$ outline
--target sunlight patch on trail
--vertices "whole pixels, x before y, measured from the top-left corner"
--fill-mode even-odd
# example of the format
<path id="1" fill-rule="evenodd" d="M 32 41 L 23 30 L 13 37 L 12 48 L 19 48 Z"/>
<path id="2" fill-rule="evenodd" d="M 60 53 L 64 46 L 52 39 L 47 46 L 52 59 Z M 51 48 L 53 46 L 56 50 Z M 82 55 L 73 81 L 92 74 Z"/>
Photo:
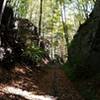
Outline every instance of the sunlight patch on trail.
<path id="1" fill-rule="evenodd" d="M 35 93 L 26 91 L 27 90 L 24 90 L 17 88 L 9 86 L 5 87 L 2 89 L 2 92 L 9 94 L 12 94 L 21 96 L 25 98 L 25 99 L 32 100 L 56 100 L 58 99 L 52 96 L 46 95 L 35 95 Z"/>

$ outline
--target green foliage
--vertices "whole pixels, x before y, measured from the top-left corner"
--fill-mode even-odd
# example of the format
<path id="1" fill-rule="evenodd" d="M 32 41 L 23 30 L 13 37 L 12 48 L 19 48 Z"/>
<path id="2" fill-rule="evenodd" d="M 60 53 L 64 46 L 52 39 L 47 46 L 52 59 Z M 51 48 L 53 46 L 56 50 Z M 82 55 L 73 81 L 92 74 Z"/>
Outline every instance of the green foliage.
<path id="1" fill-rule="evenodd" d="M 23 55 L 25 55 L 31 58 L 33 61 L 34 63 L 34 61 L 39 62 L 42 60 L 44 53 L 44 51 L 37 46 L 34 45 L 34 43 L 31 47 L 27 47 L 24 52 Z"/>
<path id="2" fill-rule="evenodd" d="M 70 63 L 65 63 L 63 66 L 64 72 L 65 70 L 66 76 L 67 74 L 70 79 L 71 80 L 75 80 L 76 79 L 74 71 L 74 67 L 71 66 Z"/>
<path id="3" fill-rule="evenodd" d="M 89 76 L 89 69 L 86 67 L 81 65 L 81 66 L 77 64 L 73 63 L 75 64 L 72 64 L 68 62 L 64 64 L 63 68 L 66 74 L 66 76 L 67 74 L 69 78 L 74 81 L 77 80 L 83 80 L 88 78 Z"/>
<path id="4" fill-rule="evenodd" d="M 15 15 L 18 17 L 21 17 L 26 16 L 27 12 L 28 5 L 28 1 L 26 0 L 11 0 L 10 3 L 13 7 Z"/>

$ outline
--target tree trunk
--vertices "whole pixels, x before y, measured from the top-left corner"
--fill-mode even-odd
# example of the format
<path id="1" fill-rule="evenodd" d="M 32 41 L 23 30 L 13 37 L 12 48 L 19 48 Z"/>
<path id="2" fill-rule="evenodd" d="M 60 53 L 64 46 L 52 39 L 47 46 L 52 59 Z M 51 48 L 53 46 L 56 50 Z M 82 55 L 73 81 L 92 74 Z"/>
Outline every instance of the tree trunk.
<path id="1" fill-rule="evenodd" d="M 69 41 L 68 29 L 66 23 L 66 9 L 64 3 L 65 2 L 60 2 L 61 7 L 61 11 L 62 23 L 63 26 L 64 36 L 66 43 L 66 51 L 65 51 L 68 57 L 68 53 Z"/>
<path id="2" fill-rule="evenodd" d="M 43 0 L 40 0 L 40 10 L 39 23 L 39 36 L 41 36 L 41 30 L 42 18 L 42 10 Z"/>
<path id="3" fill-rule="evenodd" d="M 65 34 L 66 45 L 68 48 L 69 42 L 69 37 L 68 39 L 69 35 L 68 37 L 68 31 L 66 23 L 66 13 L 64 12 L 66 12 L 64 3 L 61 3 L 61 13 L 62 17 L 61 15 L 62 18 L 63 30 Z"/>

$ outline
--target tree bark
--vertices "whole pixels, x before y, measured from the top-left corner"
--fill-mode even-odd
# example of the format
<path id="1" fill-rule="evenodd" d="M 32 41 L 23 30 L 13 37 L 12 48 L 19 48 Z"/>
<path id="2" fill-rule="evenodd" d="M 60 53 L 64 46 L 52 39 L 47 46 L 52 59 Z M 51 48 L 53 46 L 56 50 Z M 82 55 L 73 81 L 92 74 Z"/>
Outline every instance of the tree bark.
<path id="1" fill-rule="evenodd" d="M 41 36 L 41 30 L 42 18 L 42 10 L 43 0 L 40 0 L 40 10 L 39 23 L 39 36 Z"/>

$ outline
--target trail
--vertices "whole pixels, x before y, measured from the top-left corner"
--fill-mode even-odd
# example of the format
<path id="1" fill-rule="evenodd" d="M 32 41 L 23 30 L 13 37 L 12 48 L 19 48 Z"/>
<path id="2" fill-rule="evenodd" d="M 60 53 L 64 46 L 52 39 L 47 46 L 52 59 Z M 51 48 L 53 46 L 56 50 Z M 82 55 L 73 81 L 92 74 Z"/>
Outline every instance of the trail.
<path id="1" fill-rule="evenodd" d="M 0 100 L 84 100 L 80 95 L 78 91 L 76 89 L 72 83 L 67 77 L 64 72 L 61 68 L 62 67 L 56 66 L 58 65 L 53 65 L 53 66 L 49 68 L 45 67 L 45 71 L 36 72 L 28 71 L 29 70 L 25 67 L 20 67 L 13 71 L 15 72 L 11 73 L 13 74 L 13 77 L 11 81 L 6 84 L 1 83 L 0 86 Z"/>
<path id="2" fill-rule="evenodd" d="M 40 84 L 43 89 L 44 89 L 49 92 L 47 93 L 55 97 L 59 97 L 58 98 L 57 100 L 85 100 L 83 99 L 82 98 L 79 94 L 78 92 L 74 87 L 72 83 L 67 77 L 62 69 L 58 66 L 53 66 L 52 68 L 48 70 L 48 74 L 41 80 L 42 84 Z M 44 86 L 45 83 L 45 88 Z"/>

